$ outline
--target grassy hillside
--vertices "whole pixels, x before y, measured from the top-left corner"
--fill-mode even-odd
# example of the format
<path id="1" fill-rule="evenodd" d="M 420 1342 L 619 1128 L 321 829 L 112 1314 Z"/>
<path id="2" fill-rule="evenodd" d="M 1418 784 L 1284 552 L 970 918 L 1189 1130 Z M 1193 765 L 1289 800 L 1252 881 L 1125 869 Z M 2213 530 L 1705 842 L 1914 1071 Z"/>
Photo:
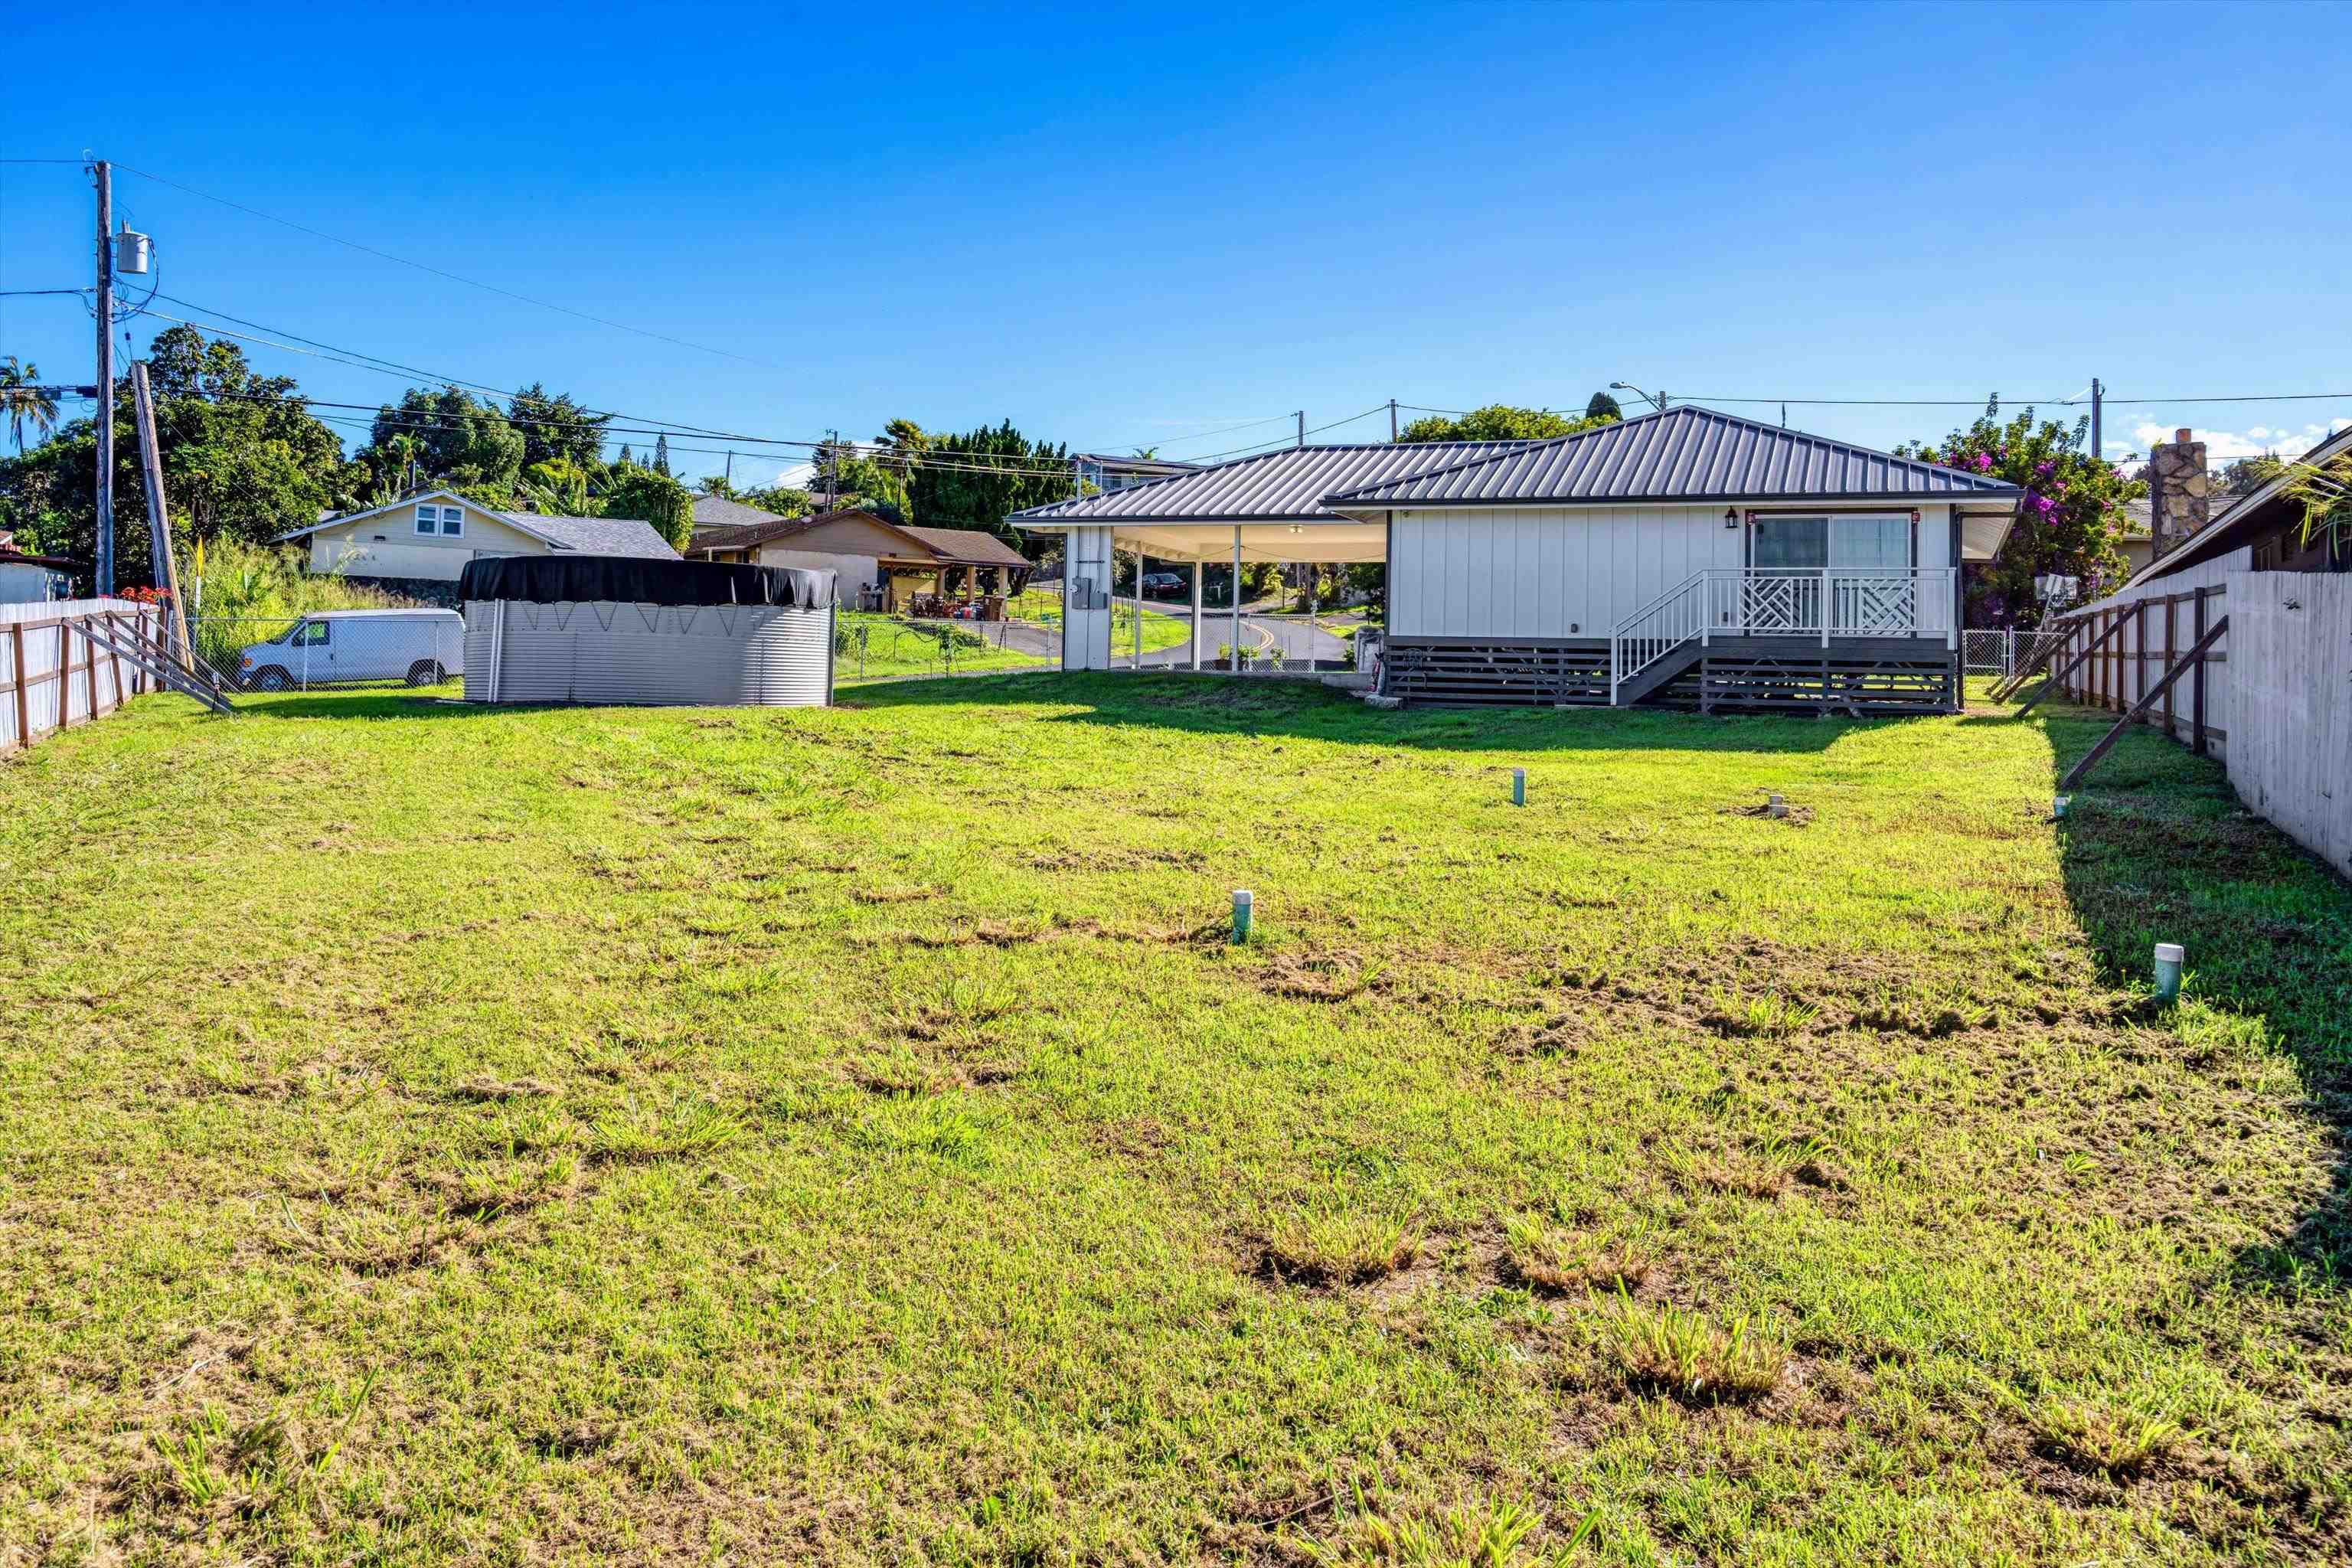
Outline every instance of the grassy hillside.
<path id="1" fill-rule="evenodd" d="M 1374 714 L 1313 689 L 1045 676 L 866 688 L 836 710 L 475 710 L 386 694 L 267 699 L 226 721 L 155 698 L 0 768 L 0 1562 L 1423 1563 L 1490 1545 L 1481 1563 L 2333 1562 L 2352 1549 L 2352 1335 L 2345 1224 L 2352 894 L 2236 808 L 2216 770 L 2147 735 L 2126 740 L 2062 826 L 2046 818 L 2053 774 L 2098 732 L 2083 716 L 1863 723 L 1640 714 Z M 2155 937 L 2185 941 L 2194 972 L 2184 1005 L 2155 1006 L 2141 978 Z M 1259 942 L 1222 940 L 1233 888 L 1257 893 Z"/>

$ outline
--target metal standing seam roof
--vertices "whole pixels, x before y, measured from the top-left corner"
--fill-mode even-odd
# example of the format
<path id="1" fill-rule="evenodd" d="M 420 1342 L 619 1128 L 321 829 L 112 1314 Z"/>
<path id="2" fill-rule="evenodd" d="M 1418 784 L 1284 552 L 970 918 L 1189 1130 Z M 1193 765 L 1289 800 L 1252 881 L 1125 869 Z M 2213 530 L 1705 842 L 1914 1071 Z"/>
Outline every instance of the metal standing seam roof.
<path id="1" fill-rule="evenodd" d="M 1510 454 L 1530 445 L 1523 441 L 1465 443 L 1389 443 L 1286 448 L 1098 495 L 1045 505 L 1013 514 L 1014 523 L 1346 521 L 1323 503 L 1323 497 L 1446 464 Z"/>
<path id="2" fill-rule="evenodd" d="M 1352 511 L 1399 505 L 1464 505 L 1774 500 L 2016 498 L 2020 487 L 1958 469 L 1895 456 L 1694 405 L 1684 405 L 1492 455 L 1466 458 L 1334 490 L 1326 503 Z"/>

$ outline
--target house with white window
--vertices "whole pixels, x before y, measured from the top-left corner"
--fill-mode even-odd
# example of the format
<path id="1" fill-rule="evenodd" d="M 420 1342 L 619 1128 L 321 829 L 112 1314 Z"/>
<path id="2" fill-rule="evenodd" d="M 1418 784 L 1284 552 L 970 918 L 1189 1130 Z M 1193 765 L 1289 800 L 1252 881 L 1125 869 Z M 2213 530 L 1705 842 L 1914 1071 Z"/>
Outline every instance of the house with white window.
<path id="1" fill-rule="evenodd" d="M 1291 447 L 1015 514 L 1014 526 L 1063 535 L 1066 564 L 1065 668 L 1110 668 L 1111 552 L 1123 549 L 1150 561 L 1386 562 L 1389 600 L 1380 690 L 1414 702 L 1623 705 L 1640 702 L 1818 712 L 1949 711 L 1959 707 L 1960 565 L 1996 555 L 2022 499 L 2020 488 L 1987 477 L 1685 405 L 1545 441 Z M 1203 635 L 1196 574 L 1192 668 Z M 1244 644 L 1238 608 L 1228 646 Z"/>
<path id="2" fill-rule="evenodd" d="M 564 517 L 495 510 L 449 489 L 436 489 L 359 512 L 332 516 L 279 536 L 278 542 L 308 542 L 311 572 L 341 574 L 430 603 L 455 603 L 456 584 L 467 563 L 476 559 L 567 552 L 674 560 L 679 555 L 647 521 L 624 519 Z"/>

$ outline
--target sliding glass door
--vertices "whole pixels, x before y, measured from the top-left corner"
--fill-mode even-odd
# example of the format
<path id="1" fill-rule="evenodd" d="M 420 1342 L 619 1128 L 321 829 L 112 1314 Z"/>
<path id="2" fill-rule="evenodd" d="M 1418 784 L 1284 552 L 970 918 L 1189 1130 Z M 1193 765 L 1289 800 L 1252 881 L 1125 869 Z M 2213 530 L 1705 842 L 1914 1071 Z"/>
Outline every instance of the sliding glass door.
<path id="1" fill-rule="evenodd" d="M 1906 636 L 1916 629 L 1917 592 L 1913 571 L 1913 528 L 1908 515 L 1827 515 L 1761 516 L 1753 526 L 1748 570 L 1740 597 L 1744 629 L 1750 635 L 1821 635 L 1826 609 L 1831 632 L 1866 636 Z"/>

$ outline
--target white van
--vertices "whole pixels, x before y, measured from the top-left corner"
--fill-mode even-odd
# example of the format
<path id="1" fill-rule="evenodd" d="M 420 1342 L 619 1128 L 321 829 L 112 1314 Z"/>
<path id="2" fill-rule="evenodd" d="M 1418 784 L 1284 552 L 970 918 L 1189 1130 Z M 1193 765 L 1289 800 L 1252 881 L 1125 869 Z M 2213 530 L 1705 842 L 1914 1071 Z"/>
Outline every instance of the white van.
<path id="1" fill-rule="evenodd" d="M 464 623 L 455 609 L 324 610 L 305 616 L 278 637 L 242 648 L 236 679 L 240 688 L 250 690 L 288 690 L 331 683 L 402 679 L 411 686 L 431 685 L 463 673 Z"/>

